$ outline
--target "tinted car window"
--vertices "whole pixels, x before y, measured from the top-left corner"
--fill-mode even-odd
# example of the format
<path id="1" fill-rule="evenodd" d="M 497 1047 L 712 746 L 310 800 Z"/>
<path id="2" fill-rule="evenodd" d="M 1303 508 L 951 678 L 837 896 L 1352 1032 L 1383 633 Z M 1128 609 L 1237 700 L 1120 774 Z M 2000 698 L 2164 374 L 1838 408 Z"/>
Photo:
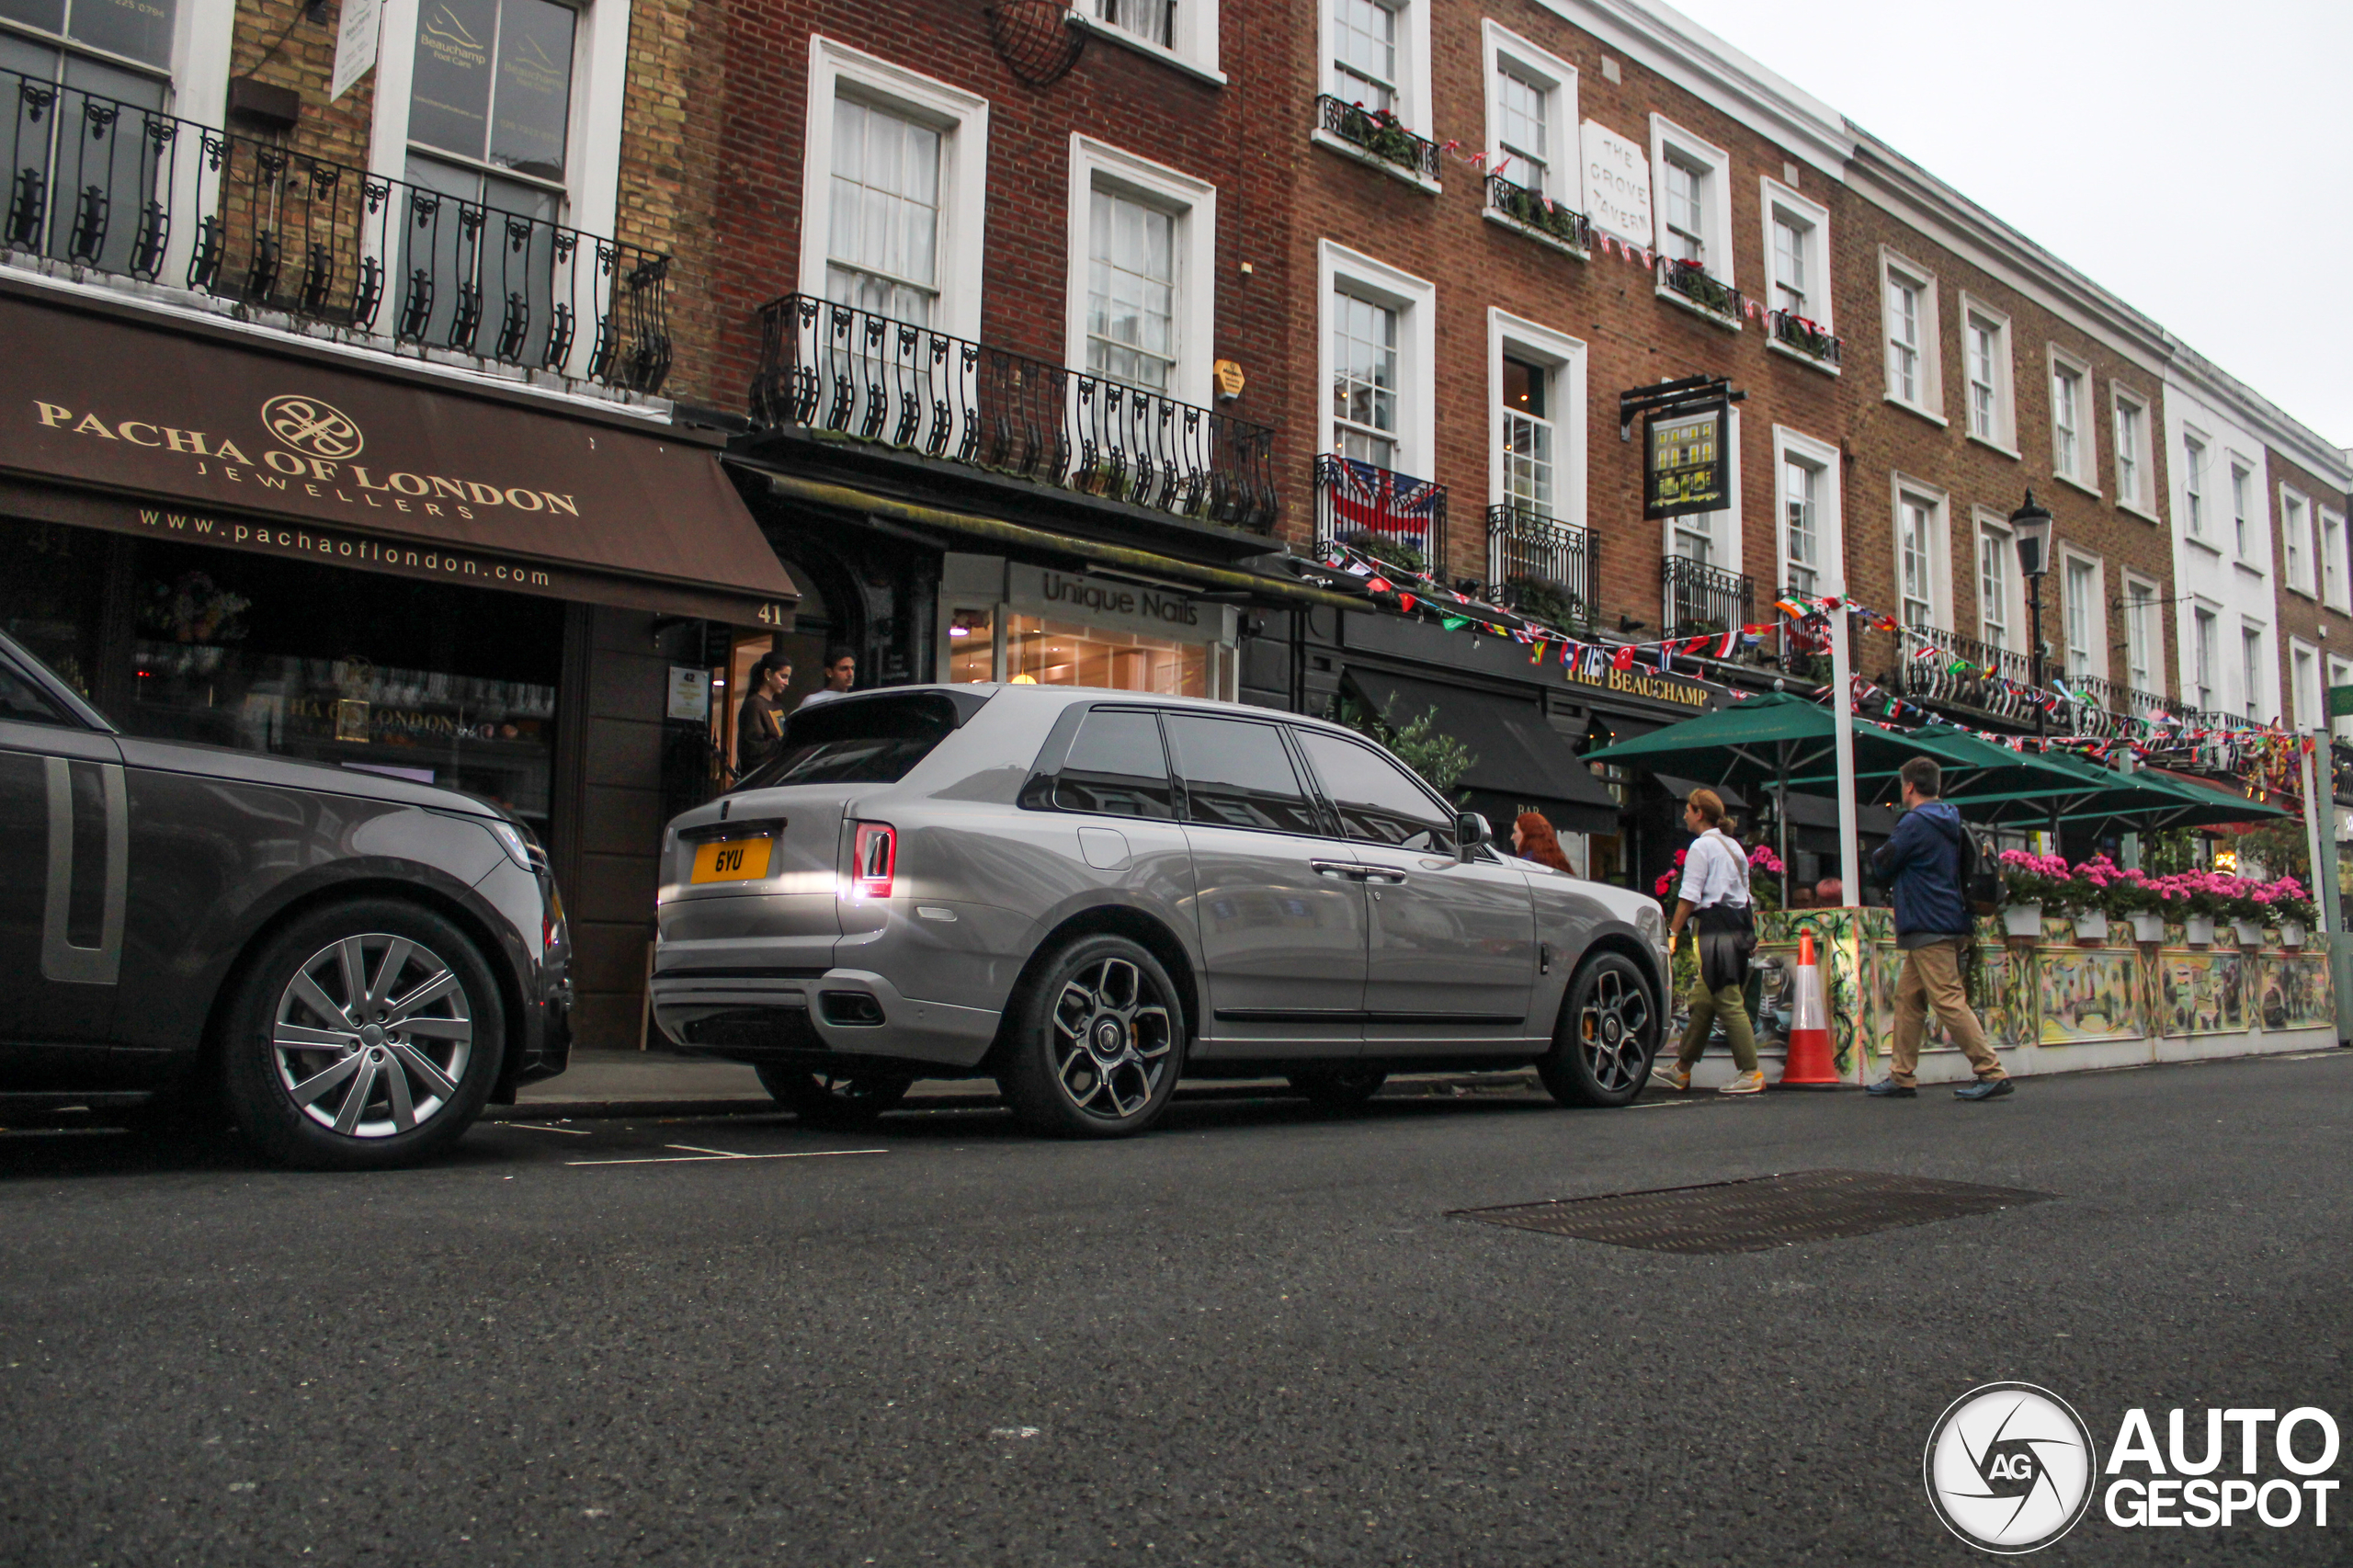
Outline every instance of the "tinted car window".
<path id="1" fill-rule="evenodd" d="M 1349 839 L 1406 849 L 1454 853 L 1454 824 L 1434 804 L 1419 783 L 1399 765 L 1365 746 L 1328 733 L 1302 730 L 1294 732 L 1325 793 L 1338 812 L 1344 834 Z"/>
<path id="2" fill-rule="evenodd" d="M 4 659 L 0 659 L 0 718 L 24 722 L 60 725 L 71 724 L 74 722 L 27 676 Z"/>
<path id="3" fill-rule="evenodd" d="M 877 697 L 840 700 L 796 712 L 787 720 L 779 755 L 744 777 L 737 790 L 814 783 L 895 783 L 961 724 L 960 709 L 945 693 L 918 693 L 902 697 Z"/>
<path id="4" fill-rule="evenodd" d="M 1173 713 L 1166 716 L 1166 730 L 1188 798 L 1189 820 L 1211 824 L 1313 835 L 1322 830 L 1276 726 L 1267 723 Z"/>
<path id="5" fill-rule="evenodd" d="M 1055 783 L 1055 805 L 1063 810 L 1159 819 L 1175 817 L 1173 793 L 1157 718 L 1149 711 L 1097 710 L 1086 714 L 1074 740 Z"/>

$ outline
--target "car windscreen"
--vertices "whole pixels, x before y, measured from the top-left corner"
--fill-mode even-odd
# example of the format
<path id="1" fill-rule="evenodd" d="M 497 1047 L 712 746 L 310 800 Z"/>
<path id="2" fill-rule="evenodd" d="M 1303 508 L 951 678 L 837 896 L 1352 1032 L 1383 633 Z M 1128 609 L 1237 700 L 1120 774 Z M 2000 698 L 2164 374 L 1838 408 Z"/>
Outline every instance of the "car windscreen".
<path id="1" fill-rule="evenodd" d="M 736 790 L 823 783 L 896 783 L 976 710 L 979 702 L 938 690 L 847 699 L 803 709 L 787 718 L 779 753 L 737 781 Z"/>

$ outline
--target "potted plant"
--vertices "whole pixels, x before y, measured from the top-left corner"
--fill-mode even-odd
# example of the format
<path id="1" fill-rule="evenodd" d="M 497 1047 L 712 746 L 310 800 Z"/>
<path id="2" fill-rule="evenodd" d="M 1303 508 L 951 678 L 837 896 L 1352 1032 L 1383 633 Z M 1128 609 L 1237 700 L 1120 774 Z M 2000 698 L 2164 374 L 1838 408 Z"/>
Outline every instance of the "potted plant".
<path id="1" fill-rule="evenodd" d="M 2183 912 L 2186 939 L 2191 946 L 2211 946 L 2215 939 L 2217 921 L 2228 914 L 2236 879 L 2204 870 L 2192 869 L 2164 879 Z"/>
<path id="2" fill-rule="evenodd" d="M 2234 927 L 2235 940 L 2243 947 L 2260 947 L 2263 942 L 2263 923 L 2267 914 L 2267 905 L 2256 897 L 2261 885 L 2250 879 L 2233 876 L 2222 879 L 2231 884 L 2226 895 L 2227 908 L 2225 912 Z"/>
<path id="3" fill-rule="evenodd" d="M 2315 906 L 2307 890 L 2292 876 L 2284 876 L 2257 892 L 2257 900 L 2267 905 L 2269 917 L 2279 926 L 2281 947 L 2299 949 L 2303 944 L 2305 932 L 2315 917 Z"/>
<path id="4" fill-rule="evenodd" d="M 1762 911 L 1779 910 L 1779 881 L 1785 870 L 1784 864 L 1769 846 L 1759 844 L 1751 850 L 1748 858 L 1752 908 Z"/>
<path id="5" fill-rule="evenodd" d="M 2111 891 L 2124 873 L 2103 855 L 2096 855 L 2075 868 L 2071 875 L 2071 903 L 2076 938 L 2080 941 L 2105 942 L 2108 935 Z"/>
<path id="6" fill-rule="evenodd" d="M 2108 906 L 2110 915 L 2130 920 L 2136 943 L 2162 943 L 2165 937 L 2170 893 L 2162 881 L 2149 879 L 2134 869 L 2120 871 L 2108 884 Z"/>
<path id="7" fill-rule="evenodd" d="M 2002 851 L 1997 858 L 2004 896 L 2001 911 L 2006 935 L 2016 937 L 2040 937 L 2045 907 L 2063 913 L 2070 897 L 2068 867 L 2062 858 L 2013 849 Z"/>

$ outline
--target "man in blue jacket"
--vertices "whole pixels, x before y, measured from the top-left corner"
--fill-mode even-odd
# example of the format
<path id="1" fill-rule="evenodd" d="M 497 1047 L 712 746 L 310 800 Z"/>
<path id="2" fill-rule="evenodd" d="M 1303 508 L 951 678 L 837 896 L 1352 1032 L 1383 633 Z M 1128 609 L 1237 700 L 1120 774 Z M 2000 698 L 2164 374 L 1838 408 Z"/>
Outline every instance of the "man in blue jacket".
<path id="1" fill-rule="evenodd" d="M 1915 1097 L 1915 1074 L 1929 1007 L 1970 1060 L 1976 1081 L 1954 1091 L 1960 1100 L 1984 1100 L 2011 1094 L 2014 1086 L 1986 1040 L 1959 976 L 1961 945 L 1972 937 L 1973 920 L 1961 876 L 1964 835 L 1957 811 L 1941 801 L 1941 770 L 1934 760 L 1915 756 L 1899 770 L 1904 812 L 1893 835 L 1872 857 L 1880 880 L 1892 883 L 1897 942 L 1905 958 L 1895 991 L 1891 1074 L 1867 1091 L 1879 1097 Z"/>

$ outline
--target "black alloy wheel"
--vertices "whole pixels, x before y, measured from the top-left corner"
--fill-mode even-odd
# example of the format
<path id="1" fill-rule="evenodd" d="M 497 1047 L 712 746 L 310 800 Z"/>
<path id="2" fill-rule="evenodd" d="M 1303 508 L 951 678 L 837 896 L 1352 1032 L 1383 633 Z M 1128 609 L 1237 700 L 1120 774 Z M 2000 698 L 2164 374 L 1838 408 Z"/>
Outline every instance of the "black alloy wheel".
<path id="1" fill-rule="evenodd" d="M 1074 937 L 1045 960 L 1017 1002 L 999 1076 L 1000 1088 L 1023 1125 L 1035 1133 L 1069 1137 L 1107 1138 L 1133 1135 L 1150 1127 L 1164 1113 L 1182 1070 L 1186 1045 L 1182 1009 L 1165 969 L 1147 949 L 1123 937 L 1098 935 Z"/>
<path id="2" fill-rule="evenodd" d="M 310 910 L 265 940 L 245 966 L 223 1017 L 222 1080 L 235 1123 L 266 1154 L 280 1163 L 320 1169 L 376 1169 L 415 1164 L 449 1147 L 475 1120 L 499 1074 L 505 1042 L 503 1005 L 492 973 L 472 939 L 444 916 L 395 899 L 369 898 Z"/>
<path id="3" fill-rule="evenodd" d="M 1388 1075 L 1384 1069 L 1352 1063 L 1327 1068 L 1319 1068 L 1288 1074 L 1290 1085 L 1319 1109 L 1342 1110 L 1361 1108 L 1376 1096 Z"/>
<path id="4" fill-rule="evenodd" d="M 873 1066 L 841 1072 L 819 1072 L 777 1065 L 758 1065 L 756 1070 L 761 1083 L 779 1102 L 812 1126 L 846 1130 L 870 1127 L 902 1103 L 915 1079 L 913 1074 Z"/>
<path id="5" fill-rule="evenodd" d="M 1619 953 L 1604 952 L 1592 956 L 1572 979 L 1555 1033 L 1552 1051 L 1536 1063 L 1540 1079 L 1556 1100 L 1567 1106 L 1617 1108 L 1631 1103 L 1643 1088 L 1659 1048 L 1663 1021 L 1648 983 L 1633 960 Z"/>

